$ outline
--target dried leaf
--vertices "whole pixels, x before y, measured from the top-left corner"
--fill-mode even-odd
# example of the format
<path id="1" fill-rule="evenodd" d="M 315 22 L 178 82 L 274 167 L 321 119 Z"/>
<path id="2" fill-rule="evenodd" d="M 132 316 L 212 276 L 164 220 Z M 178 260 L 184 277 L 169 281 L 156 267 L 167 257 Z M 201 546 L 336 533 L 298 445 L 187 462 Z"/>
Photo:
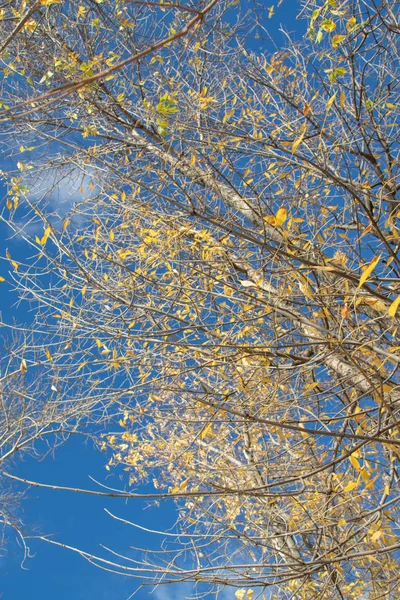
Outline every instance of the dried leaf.
<path id="1" fill-rule="evenodd" d="M 257 285 L 253 282 L 248 280 L 244 280 L 240 282 L 243 287 L 254 287 Z"/>

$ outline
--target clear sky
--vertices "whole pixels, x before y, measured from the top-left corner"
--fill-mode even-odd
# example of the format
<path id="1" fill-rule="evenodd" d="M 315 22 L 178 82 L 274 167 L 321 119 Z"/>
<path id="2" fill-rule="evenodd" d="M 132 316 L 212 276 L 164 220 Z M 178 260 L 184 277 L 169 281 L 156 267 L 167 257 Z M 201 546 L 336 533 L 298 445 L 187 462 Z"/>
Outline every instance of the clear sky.
<path id="1" fill-rule="evenodd" d="M 105 507 L 118 516 L 152 528 L 166 529 L 174 524 L 174 508 L 170 502 L 155 508 L 144 501 L 102 498 L 52 490 L 33 488 L 28 490 L 20 510 L 26 533 L 52 535 L 55 539 L 91 552 L 106 555 L 101 549 L 101 543 L 129 556 L 131 546 L 158 546 L 161 541 L 157 536 L 151 536 L 114 520 L 104 511 Z M 97 569 L 77 554 L 34 539 L 27 539 L 31 555 L 22 563 L 24 553 L 15 533 L 9 527 L 6 531 L 6 549 L 0 552 L 0 599 L 5 600 L 28 598 L 44 600 L 104 600 L 127 600 L 137 587 L 133 580 Z M 42 461 L 26 456 L 16 464 L 6 467 L 21 477 L 46 483 L 96 489 L 95 485 L 88 476 L 108 485 L 123 489 L 124 483 L 105 470 L 106 456 L 95 449 L 92 444 L 78 437 L 74 437 L 52 454 L 47 455 Z M 19 323 L 30 319 L 25 306 L 16 306 L 16 295 L 10 291 L 7 282 L 0 284 L 0 312 L 4 321 L 9 322 L 14 319 Z M 267 28 L 276 30 L 281 23 L 290 31 L 298 30 L 301 26 L 295 20 L 297 2 L 293 0 L 284 0 L 282 6 L 275 8 L 276 15 L 266 23 Z M 150 597 L 159 600 L 183 599 L 190 591 L 190 586 L 168 587 L 151 592 L 151 587 L 140 590 L 135 597 L 139 600 Z M 11 240 L 5 226 L 0 223 L 0 256 L 4 256 L 7 246 L 15 260 L 25 252 L 20 240 Z M 8 261 L 0 263 L 0 275 L 7 277 Z M 234 589 L 227 591 L 222 597 L 234 599 Z M 0 192 L 4 202 L 5 189 L 0 187 Z M 268 6 L 275 3 L 270 0 Z"/>

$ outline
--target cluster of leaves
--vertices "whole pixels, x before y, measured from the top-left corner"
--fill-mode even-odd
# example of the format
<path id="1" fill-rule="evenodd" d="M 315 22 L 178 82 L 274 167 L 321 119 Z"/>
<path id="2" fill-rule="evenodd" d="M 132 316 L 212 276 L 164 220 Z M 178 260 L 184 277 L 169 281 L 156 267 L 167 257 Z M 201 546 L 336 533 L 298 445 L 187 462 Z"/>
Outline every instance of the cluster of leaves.
<path id="1" fill-rule="evenodd" d="M 227 35 L 225 9 L 218 4 L 190 41 L 185 38 L 165 47 L 162 53 L 131 64 L 52 103 L 47 99 L 16 115 L 9 127 L 10 141 L 19 136 L 24 144 L 58 144 L 50 158 L 33 153 L 33 172 L 19 160 L 19 180 L 12 172 L 6 218 L 17 228 L 22 203 L 44 219 L 44 234 L 21 233 L 35 246 L 41 260 L 11 267 L 18 290 L 25 296 L 33 296 L 56 347 L 46 359 L 62 366 L 65 393 L 72 394 L 78 380 L 94 405 L 121 407 L 119 430 L 105 436 L 101 446 L 110 453 L 108 469 L 121 468 L 133 487 L 152 481 L 158 493 L 178 500 L 177 535 L 165 546 L 165 556 L 149 556 L 147 565 L 122 564 L 123 574 L 152 571 L 165 582 L 188 580 L 205 583 L 217 592 L 224 584 L 239 587 L 238 599 L 270 587 L 272 598 L 397 598 L 400 590 L 395 567 L 399 549 L 398 506 L 399 410 L 399 260 L 398 137 L 399 116 L 397 14 L 389 1 L 375 10 L 362 1 L 327 1 L 310 11 L 306 40 L 271 54 L 257 54 L 234 42 L 243 24 Z M 68 85 L 83 73 L 88 76 L 131 55 L 144 39 L 148 40 L 159 16 L 160 35 L 183 28 L 187 15 L 177 6 L 108 3 L 79 5 L 42 2 L 41 19 L 23 30 L 8 46 L 2 96 L 8 107 L 30 98 L 29 77 L 36 89 Z M 26 170 L 37 174 L 66 163 L 80 169 L 92 183 L 62 223 L 49 213 L 52 198 L 35 199 L 24 190 Z M 31 43 L 43 48 L 37 60 L 32 62 Z M 194 560 L 190 568 L 185 561 L 189 552 Z"/>

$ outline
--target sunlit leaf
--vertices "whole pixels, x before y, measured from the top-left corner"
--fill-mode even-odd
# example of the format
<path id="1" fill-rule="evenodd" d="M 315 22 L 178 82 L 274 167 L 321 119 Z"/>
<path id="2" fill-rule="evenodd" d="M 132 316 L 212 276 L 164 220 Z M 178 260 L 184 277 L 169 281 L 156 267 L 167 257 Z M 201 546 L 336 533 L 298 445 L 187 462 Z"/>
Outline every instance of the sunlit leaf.
<path id="1" fill-rule="evenodd" d="M 365 269 L 364 269 L 359 281 L 358 288 L 360 288 L 368 279 L 377 265 L 380 259 L 380 255 L 373 258 Z"/>
<path id="2" fill-rule="evenodd" d="M 332 20 L 328 19 L 326 20 L 320 24 L 321 29 L 325 30 L 323 31 L 331 32 L 335 30 L 336 29 L 336 25 Z"/>
<path id="3" fill-rule="evenodd" d="M 358 487 L 358 482 L 354 481 L 351 481 L 344 487 L 343 491 L 346 492 L 350 492 L 354 490 L 354 489 Z"/>
<path id="4" fill-rule="evenodd" d="M 388 309 L 388 314 L 392 317 L 394 318 L 400 304 L 400 294 L 391 304 L 389 308 Z"/>
<path id="5" fill-rule="evenodd" d="M 285 206 L 284 208 L 283 206 L 279 208 L 275 216 L 275 219 L 276 225 L 281 226 L 283 225 L 286 220 L 287 216 L 287 212 Z"/>
<path id="6" fill-rule="evenodd" d="M 328 101 L 326 105 L 326 111 L 329 112 L 335 100 L 337 93 L 338 92 L 335 92 Z"/>
<path id="7" fill-rule="evenodd" d="M 293 142 L 292 147 L 292 153 L 294 154 L 299 146 L 303 140 L 305 135 L 305 132 L 304 132 Z"/>

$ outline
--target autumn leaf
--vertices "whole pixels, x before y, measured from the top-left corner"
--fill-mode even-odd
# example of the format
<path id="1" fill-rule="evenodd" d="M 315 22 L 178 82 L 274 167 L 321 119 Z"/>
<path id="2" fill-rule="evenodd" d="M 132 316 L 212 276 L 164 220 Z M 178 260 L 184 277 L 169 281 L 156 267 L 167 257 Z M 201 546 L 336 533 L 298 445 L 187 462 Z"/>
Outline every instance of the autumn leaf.
<path id="1" fill-rule="evenodd" d="M 359 284 L 358 285 L 358 289 L 367 281 L 370 276 L 377 265 L 380 259 L 380 255 L 373 258 L 368 265 L 364 270 L 360 278 Z"/>
<path id="2" fill-rule="evenodd" d="M 333 48 L 337 48 L 341 42 L 342 43 L 346 38 L 346 37 L 347 36 L 338 34 L 333 36 L 331 41 L 332 45 Z"/>
<path id="3" fill-rule="evenodd" d="M 383 534 L 384 536 L 384 531 L 380 530 L 377 530 L 376 532 L 372 534 L 371 539 L 372 542 L 376 542 Z"/>
<path id="4" fill-rule="evenodd" d="M 212 422 L 210 422 L 204 427 L 200 434 L 200 439 L 203 440 L 207 435 L 208 434 L 212 432 Z"/>
<path id="5" fill-rule="evenodd" d="M 305 135 L 305 131 L 293 142 L 292 147 L 292 154 L 294 154 L 299 146 L 303 140 Z"/>
<path id="6" fill-rule="evenodd" d="M 287 213 L 286 208 L 282 206 L 282 207 L 279 208 L 275 216 L 276 225 L 281 226 L 283 225 L 287 217 Z"/>
<path id="7" fill-rule="evenodd" d="M 243 600 L 246 598 L 248 598 L 250 600 L 252 599 L 254 594 L 254 590 L 250 589 L 248 590 L 244 589 L 240 589 L 235 592 L 235 596 L 237 600 Z"/>
<path id="8" fill-rule="evenodd" d="M 354 455 L 350 455 L 349 460 L 352 465 L 356 470 L 360 470 L 360 464 L 356 457 Z"/>
<path id="9" fill-rule="evenodd" d="M 257 285 L 253 282 L 248 280 L 243 280 L 240 282 L 243 287 L 254 287 Z"/>
<path id="10" fill-rule="evenodd" d="M 287 216 L 287 212 L 285 207 L 281 206 L 278 210 L 275 216 L 269 215 L 268 215 L 264 217 L 264 221 L 265 221 L 274 227 L 277 226 L 282 226 L 285 221 Z"/>
<path id="11" fill-rule="evenodd" d="M 328 19 L 323 22 L 320 24 L 321 29 L 327 32 L 331 32 L 335 30 L 336 29 L 336 25 L 332 20 Z"/>
<path id="12" fill-rule="evenodd" d="M 360 301 L 369 305 L 370 307 L 379 312 L 384 312 L 388 309 L 386 305 L 383 301 L 372 296 L 364 296 L 360 298 Z"/>
<path id="13" fill-rule="evenodd" d="M 326 112 L 329 112 L 335 100 L 337 93 L 338 92 L 335 92 L 328 101 L 326 105 Z"/>
<path id="14" fill-rule="evenodd" d="M 36 236 L 36 242 L 41 245 L 44 246 L 46 243 L 49 236 L 51 232 L 51 228 L 50 226 L 46 228 L 43 236 L 41 239 Z"/>
<path id="15" fill-rule="evenodd" d="M 388 313 L 390 316 L 394 318 L 396 314 L 398 308 L 400 304 L 400 294 L 392 303 L 388 309 Z"/>
<path id="16" fill-rule="evenodd" d="M 343 490 L 344 492 L 348 492 L 352 491 L 358 486 L 358 482 L 354 481 L 350 481 L 344 488 Z"/>

